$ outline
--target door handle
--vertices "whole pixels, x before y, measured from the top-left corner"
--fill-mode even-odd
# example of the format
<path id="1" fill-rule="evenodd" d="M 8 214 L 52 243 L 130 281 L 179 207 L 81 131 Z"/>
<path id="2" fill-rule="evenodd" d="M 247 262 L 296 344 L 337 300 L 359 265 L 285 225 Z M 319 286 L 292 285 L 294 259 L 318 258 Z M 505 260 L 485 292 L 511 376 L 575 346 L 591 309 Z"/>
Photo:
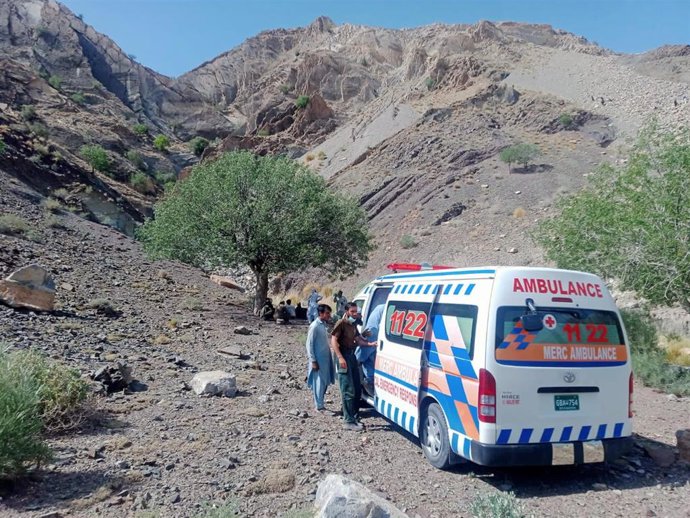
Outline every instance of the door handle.
<path id="1" fill-rule="evenodd" d="M 384 345 L 384 341 L 382 340 L 380 340 L 379 342 L 379 346 L 378 348 L 380 352 L 382 350 Z"/>

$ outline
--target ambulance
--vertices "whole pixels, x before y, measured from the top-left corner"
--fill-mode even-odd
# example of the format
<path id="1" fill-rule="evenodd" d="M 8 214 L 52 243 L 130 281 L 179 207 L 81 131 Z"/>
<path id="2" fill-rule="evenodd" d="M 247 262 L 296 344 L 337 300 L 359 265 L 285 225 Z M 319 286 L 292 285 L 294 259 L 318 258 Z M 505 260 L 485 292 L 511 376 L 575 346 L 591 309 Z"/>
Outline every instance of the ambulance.
<path id="1" fill-rule="evenodd" d="M 426 265 L 394 264 L 388 266 L 399 273 L 382 276 L 365 286 L 355 298 L 366 324 L 368 315 L 379 305 L 385 305 L 378 332 L 375 365 L 375 395 L 364 397 L 380 414 L 419 439 L 426 458 L 433 466 L 444 469 L 463 460 L 487 466 L 567 465 L 610 461 L 631 450 L 633 382 L 628 342 L 617 306 L 601 279 L 589 273 L 545 268 L 509 267 L 481 267 L 461 269 Z"/>

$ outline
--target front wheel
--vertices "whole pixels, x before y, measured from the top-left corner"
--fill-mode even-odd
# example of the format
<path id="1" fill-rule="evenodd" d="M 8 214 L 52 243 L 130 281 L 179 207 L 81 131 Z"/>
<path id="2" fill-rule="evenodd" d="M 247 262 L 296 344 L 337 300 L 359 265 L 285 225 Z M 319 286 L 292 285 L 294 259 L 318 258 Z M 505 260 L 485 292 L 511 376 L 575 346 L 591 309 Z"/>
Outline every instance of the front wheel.
<path id="1" fill-rule="evenodd" d="M 434 467 L 441 469 L 447 469 L 451 464 L 451 450 L 448 436 L 446 420 L 440 406 L 436 403 L 431 403 L 426 410 L 420 433 L 420 441 L 425 456 Z"/>

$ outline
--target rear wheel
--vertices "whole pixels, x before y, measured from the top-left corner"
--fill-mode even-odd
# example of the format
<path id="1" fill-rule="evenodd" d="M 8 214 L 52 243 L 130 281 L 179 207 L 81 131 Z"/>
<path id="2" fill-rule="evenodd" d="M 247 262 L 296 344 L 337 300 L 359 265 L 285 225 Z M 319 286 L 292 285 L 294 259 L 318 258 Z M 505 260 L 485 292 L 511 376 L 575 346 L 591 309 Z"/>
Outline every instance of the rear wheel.
<path id="1" fill-rule="evenodd" d="M 432 465 L 440 469 L 447 469 L 451 464 L 451 450 L 448 436 L 446 419 L 440 406 L 436 403 L 431 403 L 426 410 L 420 433 L 420 441 L 425 456 Z"/>

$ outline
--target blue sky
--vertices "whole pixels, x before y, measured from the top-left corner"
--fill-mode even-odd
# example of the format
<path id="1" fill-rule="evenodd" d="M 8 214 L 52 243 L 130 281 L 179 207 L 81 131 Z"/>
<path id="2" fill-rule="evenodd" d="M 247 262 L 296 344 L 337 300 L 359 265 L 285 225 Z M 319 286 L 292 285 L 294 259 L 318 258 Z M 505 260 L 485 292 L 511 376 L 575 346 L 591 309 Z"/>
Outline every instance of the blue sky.
<path id="1" fill-rule="evenodd" d="M 140 63 L 168 76 L 177 76 L 230 49 L 260 31 L 275 28 L 304 26 L 320 15 L 330 16 L 336 23 L 351 23 L 396 28 L 417 26 L 436 22 L 453 23 L 474 23 L 481 20 L 545 23 L 583 36 L 615 51 L 632 53 L 641 52 L 668 43 L 690 43 L 690 0 L 355 0 L 61 0 L 76 14 L 82 14 L 86 22 L 115 40 L 124 51 L 135 55 Z"/>

